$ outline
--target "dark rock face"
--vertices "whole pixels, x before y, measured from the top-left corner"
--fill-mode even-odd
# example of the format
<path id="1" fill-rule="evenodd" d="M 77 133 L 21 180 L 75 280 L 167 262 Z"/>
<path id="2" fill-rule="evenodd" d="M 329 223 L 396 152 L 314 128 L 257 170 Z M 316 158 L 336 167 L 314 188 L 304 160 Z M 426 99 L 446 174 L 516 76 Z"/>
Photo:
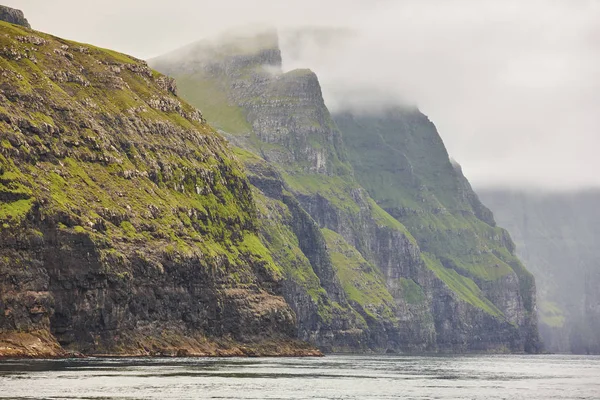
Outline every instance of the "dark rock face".
<path id="1" fill-rule="evenodd" d="M 282 296 L 284 285 L 282 273 L 258 238 L 257 211 L 247 179 L 224 140 L 204 123 L 201 113 L 176 97 L 174 81 L 152 72 L 144 62 L 113 52 L 84 47 L 36 32 L 33 36 L 22 36 L 22 30 L 6 24 L 0 26 L 0 47 L 4 49 L 0 101 L 0 356 L 58 356 L 66 350 L 88 354 L 181 355 L 290 355 L 319 353 L 312 347 L 296 341 L 296 316 Z"/>
<path id="2" fill-rule="evenodd" d="M 260 290 L 260 286 L 239 288 L 229 282 L 227 277 L 198 267 L 202 262 L 197 256 L 170 261 L 159 257 L 150 261 L 147 252 L 123 259 L 108 260 L 108 265 L 102 259 L 102 251 L 84 234 L 65 234 L 50 227 L 44 227 L 44 245 L 27 253 L 3 245 L 2 254 L 13 254 L 19 261 L 18 265 L 38 265 L 38 270 L 12 273 L 16 264 L 4 269 L 9 281 L 18 281 L 17 285 L 3 285 L 4 309 L 10 312 L 0 321 L 3 331 L 49 329 L 62 347 L 90 354 L 118 352 L 119 347 L 132 352 L 140 345 L 145 353 L 178 351 L 177 342 L 184 338 L 221 337 L 229 334 L 237 341 L 250 342 L 254 339 L 268 337 L 272 334 L 291 337 L 294 333 L 294 316 L 283 300 Z M 106 270 L 109 265 L 113 270 L 126 270 L 120 273 L 112 273 Z M 20 293 L 13 298 L 11 292 Z M 165 337 L 166 332 L 173 337 Z"/>
<path id="3" fill-rule="evenodd" d="M 14 24 L 23 26 L 27 28 L 31 28 L 30 24 L 25 17 L 23 11 L 0 5 L 0 21 L 8 22 Z"/>
<path id="4" fill-rule="evenodd" d="M 183 96 L 205 110 L 208 121 L 218 126 L 231 142 L 244 150 L 238 150 L 254 188 L 262 219 L 274 222 L 261 226 L 261 237 L 283 268 L 286 279 L 283 295 L 298 317 L 299 336 L 328 351 L 538 351 L 533 280 L 511 252 L 515 249 L 507 234 L 495 225 L 491 212 L 481 204 L 465 178 L 450 161 L 438 133 L 414 139 L 423 146 L 410 157 L 378 153 L 366 143 L 351 143 L 349 151 L 344 126 L 335 123 L 325 105 L 316 75 L 309 70 L 281 71 L 281 57 L 275 38 L 259 37 L 227 40 L 219 45 L 201 43 L 151 61 L 155 68 L 175 76 Z M 366 183 L 381 181 L 376 174 L 365 179 L 352 156 L 352 151 L 368 153 L 371 159 L 364 162 L 396 160 L 401 164 L 388 166 L 390 171 L 419 170 L 417 175 L 408 175 L 408 182 L 390 180 L 386 186 L 411 193 L 407 202 L 390 205 Z M 432 124 L 420 112 L 386 120 L 392 131 L 402 132 L 402 127 L 415 124 L 431 131 Z M 436 225 L 427 220 L 441 214 L 458 221 L 459 229 L 440 226 L 430 231 L 420 231 L 419 227 Z M 425 189 L 418 174 L 442 176 L 446 179 Z M 447 254 L 434 244 L 456 242 L 456 248 Z M 444 199 L 452 198 L 450 213 L 434 196 Z M 410 209 L 414 201 L 427 203 L 427 207 Z M 374 131 L 374 125 L 364 123 L 362 133 Z M 474 260 L 471 265 L 461 264 L 464 259 Z"/>
<path id="5" fill-rule="evenodd" d="M 324 352 L 369 350 L 368 326 L 350 305 L 332 262 L 325 238 L 319 226 L 301 206 L 295 197 L 284 189 L 285 182 L 277 170 L 263 160 L 253 156 L 245 155 L 245 163 L 250 180 L 256 188 L 255 197 L 259 205 L 260 230 L 263 241 L 272 252 L 275 261 L 283 267 L 286 275 L 283 291 L 284 297 L 296 314 L 298 326 L 297 334 L 300 339 L 317 344 Z"/>

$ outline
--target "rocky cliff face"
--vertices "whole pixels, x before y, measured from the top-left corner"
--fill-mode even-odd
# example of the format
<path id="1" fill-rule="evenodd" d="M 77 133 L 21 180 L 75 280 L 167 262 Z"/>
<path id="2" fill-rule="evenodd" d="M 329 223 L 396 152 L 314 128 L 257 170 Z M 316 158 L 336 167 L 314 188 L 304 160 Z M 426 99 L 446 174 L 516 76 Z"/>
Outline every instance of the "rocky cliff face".
<path id="1" fill-rule="evenodd" d="M 200 112 L 177 97 L 173 80 L 151 70 L 145 62 L 107 50 L 71 42 L 0 21 L 0 274 L 0 356 L 51 356 L 73 351 L 88 354 L 314 354 L 312 347 L 296 342 L 296 315 L 282 296 L 286 284 L 283 271 L 260 241 L 256 207 L 247 178 L 224 140 L 205 123 Z"/>
<path id="2" fill-rule="evenodd" d="M 507 228 L 515 240 L 518 254 L 534 274 L 538 285 L 540 332 L 548 350 L 555 352 L 600 353 L 600 322 L 598 288 L 600 281 L 600 266 L 597 239 L 600 235 L 600 215 L 597 208 L 600 196 L 598 191 L 544 193 L 503 189 L 483 189 L 478 191 L 483 200 L 491 207 L 500 223 Z"/>
<path id="3" fill-rule="evenodd" d="M 465 179 L 450 162 L 441 140 L 425 117 L 416 112 L 357 122 L 352 115 L 335 116 L 336 123 L 325 106 L 316 74 L 308 70 L 282 71 L 276 36 L 269 34 L 248 38 L 227 38 L 217 44 L 203 42 L 151 61 L 155 68 L 176 78 L 183 97 L 203 109 L 208 119 L 236 145 L 254 186 L 262 221 L 261 238 L 274 252 L 287 278 L 283 295 L 298 316 L 299 336 L 327 350 L 429 351 L 535 351 L 538 347 L 533 280 L 512 253 L 512 243 L 505 231 L 495 227 L 491 213 L 481 204 Z M 401 151 L 386 144 L 374 120 L 386 122 L 390 141 L 408 137 L 419 146 L 398 145 Z M 386 201 L 390 197 L 368 183 L 383 180 L 394 194 L 391 204 Z M 388 163 L 368 172 L 361 169 L 362 163 Z M 407 135 L 406 125 L 415 125 L 426 132 Z M 363 142 L 354 134 L 363 132 Z M 365 159 L 356 156 L 362 150 Z M 396 193 L 409 193 L 404 198 Z"/>
<path id="4" fill-rule="evenodd" d="M 296 339 L 312 343 L 326 351 L 536 351 L 537 339 L 533 280 L 514 256 L 512 242 L 477 198 L 455 164 L 451 163 L 433 125 L 417 111 L 395 110 L 386 116 L 329 115 L 316 75 L 307 69 L 283 73 L 276 35 L 270 33 L 243 40 L 229 38 L 218 43 L 194 45 L 152 62 L 159 70 L 175 75 L 179 84 L 149 68 L 145 62 L 115 52 L 52 37 L 21 26 L 0 21 L 0 356 L 58 356 L 70 351 L 88 354 L 247 355 L 317 354 L 316 349 Z M 206 116 L 235 145 L 234 149 L 204 121 Z M 587 296 L 586 308 L 597 311 L 597 298 Z M 205 116 L 178 96 L 204 109 Z M 377 139 L 365 143 L 361 131 Z"/>
<path id="5" fill-rule="evenodd" d="M 0 5 L 0 21 L 4 21 L 10 23 L 22 26 L 27 28 L 31 28 L 30 24 L 25 17 L 22 11 L 8 7 Z"/>
<path id="6" fill-rule="evenodd" d="M 333 116 L 343 135 L 348 154 L 357 179 L 383 208 L 407 227 L 414 237 L 439 277 L 464 298 L 478 302 L 481 309 L 486 310 L 488 315 L 502 315 L 508 323 L 521 328 L 520 334 L 514 333 L 509 325 L 498 326 L 491 330 L 484 328 L 495 325 L 491 322 L 473 321 L 481 330 L 477 334 L 481 343 L 494 342 L 500 337 L 520 337 L 527 348 L 538 348 L 537 337 L 534 279 L 514 255 L 514 246 L 507 232 L 496 226 L 492 214 L 479 200 L 457 164 L 451 161 L 433 123 L 416 109 L 391 108 L 377 112 L 343 112 Z M 453 337 L 452 332 L 462 332 L 465 336 L 473 333 L 465 332 L 461 320 L 452 319 L 453 311 L 434 313 L 437 328 L 453 327 L 440 337 Z M 462 282 L 461 287 L 453 286 L 447 273 Z M 472 297 L 464 291 L 466 287 L 472 288 L 476 296 Z"/>

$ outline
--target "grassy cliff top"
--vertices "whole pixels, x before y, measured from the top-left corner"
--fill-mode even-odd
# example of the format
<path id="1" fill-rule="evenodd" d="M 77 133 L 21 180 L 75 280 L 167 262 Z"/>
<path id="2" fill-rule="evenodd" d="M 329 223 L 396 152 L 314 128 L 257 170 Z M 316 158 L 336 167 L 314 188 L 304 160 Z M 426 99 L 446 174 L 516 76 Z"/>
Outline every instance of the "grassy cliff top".
<path id="1" fill-rule="evenodd" d="M 42 219 L 49 227 L 89 236 L 115 257 L 121 257 L 133 246 L 148 249 L 148 258 L 162 253 L 195 255 L 208 265 L 214 260 L 226 259 L 229 266 L 246 265 L 249 257 L 264 265 L 276 275 L 276 268 L 264 248 L 256 238 L 256 211 L 245 175 L 223 139 L 206 124 L 198 110 L 176 96 L 175 81 L 150 69 L 145 62 L 117 52 L 66 40 L 0 21 L 0 132 L 0 230 L 13 230 L 18 226 L 30 226 Z"/>

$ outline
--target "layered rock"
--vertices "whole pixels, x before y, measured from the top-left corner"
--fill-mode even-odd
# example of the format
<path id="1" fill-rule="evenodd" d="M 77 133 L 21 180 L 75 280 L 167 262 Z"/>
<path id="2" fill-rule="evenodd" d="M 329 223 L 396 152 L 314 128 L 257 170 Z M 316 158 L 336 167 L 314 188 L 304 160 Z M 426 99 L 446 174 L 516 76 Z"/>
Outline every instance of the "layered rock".
<path id="1" fill-rule="evenodd" d="M 282 71 L 276 34 L 268 33 L 247 39 L 229 38 L 222 42 L 193 45 L 152 64 L 175 77 L 177 82 L 148 68 L 145 62 L 111 51 L 74 43 L 0 21 L 0 356 L 58 356 L 70 351 L 88 354 L 177 355 L 291 355 L 319 353 L 307 341 L 326 351 L 536 351 L 534 282 L 513 254 L 512 242 L 477 198 L 456 165 L 452 164 L 434 127 L 419 113 L 394 110 L 391 115 L 336 115 L 337 125 L 325 105 L 317 76 L 309 70 Z M 205 122 L 208 117 L 237 147 L 233 149 Z M 371 144 L 362 142 L 361 130 L 375 136 Z M 597 300 L 589 295 L 586 308 L 597 310 Z M 205 115 L 179 98 L 178 94 L 204 109 Z"/>
<path id="2" fill-rule="evenodd" d="M 413 154 L 421 163 L 413 166 L 408 158 L 389 169 L 424 169 L 421 173 L 445 176 L 425 189 L 416 176 L 410 186 L 401 178 L 388 177 L 393 190 L 410 192 L 411 200 L 435 190 L 441 199 L 452 198 L 450 218 L 458 219 L 460 228 L 455 231 L 442 227 L 434 229 L 423 223 L 446 213 L 441 203 L 436 207 L 415 207 L 407 226 L 402 217 L 412 203 L 388 208 L 383 193 L 374 191 L 363 178 L 353 153 L 359 149 L 357 142 L 351 143 L 349 154 L 341 138 L 352 141 L 352 132 L 338 128 L 325 105 L 316 75 L 308 70 L 282 71 L 276 36 L 268 33 L 250 38 L 229 37 L 218 43 L 201 42 L 150 62 L 154 67 L 175 77 L 182 96 L 203 109 L 209 120 L 236 145 L 248 151 L 239 150 L 260 199 L 271 205 L 265 219 L 280 215 L 280 225 L 285 225 L 288 248 L 300 259 L 304 258 L 302 279 L 297 277 L 296 262 L 282 263 L 289 282 L 283 294 L 299 318 L 300 336 L 328 350 L 418 351 L 433 350 L 537 351 L 537 337 L 533 280 L 512 253 L 512 243 L 506 233 L 495 226 L 490 211 L 480 204 L 465 178 L 452 167 L 439 136 L 419 137 L 424 146 L 423 153 Z M 364 144 L 366 162 L 385 162 L 390 157 L 385 150 L 380 153 Z M 456 241 L 456 235 L 464 235 L 459 248 L 446 254 L 441 246 Z M 262 237 L 267 243 L 273 236 L 263 226 Z M 365 126 L 365 137 L 377 133 L 373 126 Z M 403 120 L 392 120 L 398 131 L 402 129 Z M 400 158 L 394 152 L 391 163 Z M 319 278 L 306 281 L 308 275 Z"/>
<path id="3" fill-rule="evenodd" d="M 282 270 L 260 241 L 256 207 L 246 175 L 224 140 L 205 123 L 200 112 L 175 96 L 174 81 L 151 70 L 144 62 L 112 51 L 80 45 L 0 21 L 0 145 L 0 356 L 58 356 L 72 351 L 86 354 L 179 355 L 290 355 L 319 353 L 312 347 L 296 341 L 296 315 L 282 296 L 285 283 Z"/>
<path id="4" fill-rule="evenodd" d="M 414 236 L 422 251 L 427 253 L 430 268 L 457 294 L 472 304 L 476 304 L 488 314 L 474 317 L 469 313 L 458 319 L 452 317 L 453 312 L 434 312 L 439 338 L 450 338 L 449 347 L 454 347 L 452 336 L 475 335 L 482 345 L 508 338 L 533 351 L 539 347 L 537 331 L 534 279 L 514 255 L 514 246 L 507 232 L 496 226 L 491 212 L 481 203 L 457 164 L 451 161 L 433 123 L 416 109 L 395 107 L 375 112 L 341 112 L 333 116 L 343 134 L 350 162 L 354 168 L 356 178 L 382 207 L 403 224 Z M 499 325 L 484 320 L 490 316 L 501 316 L 507 319 Z M 514 332 L 514 326 L 518 326 L 521 332 Z M 439 328 L 444 328 L 445 334 L 439 334 Z M 448 307 L 448 303 L 441 303 L 440 307 Z M 460 314 L 460 307 L 454 310 Z"/>

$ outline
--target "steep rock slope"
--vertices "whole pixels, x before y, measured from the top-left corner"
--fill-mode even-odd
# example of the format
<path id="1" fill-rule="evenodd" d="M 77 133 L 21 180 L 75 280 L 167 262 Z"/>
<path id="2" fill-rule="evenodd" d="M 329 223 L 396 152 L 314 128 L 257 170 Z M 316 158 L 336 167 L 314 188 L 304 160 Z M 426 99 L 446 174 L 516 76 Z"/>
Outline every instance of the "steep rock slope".
<path id="1" fill-rule="evenodd" d="M 378 204 L 406 226 L 416 239 L 422 251 L 426 252 L 432 263 L 442 268 L 434 269 L 439 278 L 452 285 L 449 274 L 462 284 L 454 289 L 465 298 L 471 298 L 470 288 L 481 294 L 477 300 L 489 314 L 503 315 L 512 323 L 521 328 L 521 334 L 525 339 L 525 346 L 534 349 L 538 346 L 537 338 L 535 286 L 534 279 L 514 254 L 514 245 L 507 232 L 496 226 L 492 213 L 481 203 L 457 164 L 451 161 L 435 126 L 417 109 L 392 108 L 375 112 L 343 112 L 333 116 L 344 137 L 350 161 L 355 171 L 357 180 L 366 188 Z M 439 319 L 435 321 L 438 327 L 447 327 L 447 322 Z"/>
<path id="2" fill-rule="evenodd" d="M 8 22 L 14 24 L 20 25 L 27 28 L 31 28 L 30 24 L 25 17 L 22 11 L 1 5 L 0 6 L 0 21 Z"/>
<path id="3" fill-rule="evenodd" d="M 194 51 L 189 59 L 183 50 L 184 57 L 175 61 L 160 59 L 152 62 L 157 69 L 178 77 L 184 96 L 216 117 L 212 123 L 231 132 L 223 131 L 233 143 L 250 151 L 239 151 L 240 157 L 245 162 L 251 181 L 258 191 L 256 199 L 264 204 L 262 220 L 277 219 L 285 225 L 284 238 L 273 239 L 283 232 L 275 232 L 277 224 L 263 225 L 263 235 L 269 248 L 277 247 L 277 241 L 282 241 L 308 262 L 298 271 L 298 260 L 282 265 L 288 278 L 284 295 L 299 317 L 299 336 L 328 351 L 385 350 L 429 350 L 435 348 L 434 328 L 428 306 L 417 308 L 413 314 L 403 314 L 398 310 L 409 308 L 400 287 L 393 298 L 386 288 L 383 271 L 374 266 L 377 257 L 389 264 L 390 280 L 396 281 L 413 266 L 419 266 L 421 261 L 418 249 L 402 225 L 385 214 L 353 179 L 350 167 L 344 160 L 340 134 L 334 124 L 324 103 L 317 77 L 309 70 L 299 70 L 281 75 L 281 57 L 276 36 L 266 34 L 246 41 L 239 47 L 237 42 L 221 43 L 214 47 L 201 46 L 202 51 Z M 420 335 L 402 336 L 402 332 L 411 331 L 402 324 L 414 325 L 413 332 L 419 331 Z M 339 253 L 339 248 L 356 249 L 344 258 Z M 348 258 L 357 268 L 347 268 Z M 421 301 L 430 302 L 424 295 Z M 379 236 L 383 242 L 374 239 Z"/>
<path id="4" fill-rule="evenodd" d="M 207 118 L 235 144 L 245 150 L 238 151 L 246 166 L 260 202 L 268 205 L 262 220 L 279 218 L 279 227 L 285 226 L 287 245 L 297 257 L 295 263 L 282 265 L 289 282 L 283 295 L 299 316 L 300 337 L 329 350 L 362 349 L 381 351 L 439 350 L 444 351 L 488 350 L 535 351 L 537 337 L 535 320 L 530 318 L 532 282 L 526 283 L 530 276 L 523 270 L 522 279 L 504 262 L 498 267 L 503 273 L 496 279 L 482 280 L 479 287 L 469 275 L 442 263 L 435 253 L 421 253 L 417 241 L 404 225 L 379 206 L 356 179 L 339 130 L 325 106 L 316 74 L 306 69 L 283 73 L 276 35 L 267 33 L 249 38 L 230 37 L 216 43 L 202 42 L 151 61 L 155 68 L 175 77 L 184 97 L 204 110 Z M 508 261 L 516 263 L 514 269 L 521 267 L 511 253 L 509 236 L 482 221 L 497 235 Z M 478 212 L 492 224 L 491 213 L 481 206 L 463 178 L 461 195 L 480 206 Z M 496 266 L 474 262 L 483 273 L 494 275 Z M 443 172 L 444 158 L 432 157 L 434 164 L 430 169 Z M 263 225 L 262 236 L 273 247 L 272 236 Z M 306 259 L 301 276 L 295 269 L 303 255 Z M 453 238 L 432 235 L 431 239 L 443 243 Z M 446 157 L 445 150 L 433 143 L 431 148 Z M 399 190 L 416 190 L 396 181 Z M 450 188 L 436 185 L 434 189 L 444 193 Z M 369 153 L 376 158 L 388 155 Z"/>
<path id="5" fill-rule="evenodd" d="M 555 352 L 600 353 L 600 251 L 597 246 L 600 235 L 600 213 L 597 208 L 600 203 L 600 193 L 596 190 L 576 192 L 536 192 L 489 188 L 478 190 L 480 197 L 490 206 L 499 222 L 508 229 L 515 241 L 518 254 L 535 276 L 538 289 L 540 324 L 540 332 L 548 350 Z"/>
<path id="6" fill-rule="evenodd" d="M 224 140 L 205 123 L 199 111 L 177 98 L 173 80 L 151 70 L 146 63 L 118 53 L 68 41 L 1 21 L 0 25 L 0 356 L 51 356 L 73 351 L 89 354 L 312 354 L 311 348 L 296 341 L 295 315 L 282 296 L 283 273 L 258 238 L 257 212 L 248 180 Z"/>

